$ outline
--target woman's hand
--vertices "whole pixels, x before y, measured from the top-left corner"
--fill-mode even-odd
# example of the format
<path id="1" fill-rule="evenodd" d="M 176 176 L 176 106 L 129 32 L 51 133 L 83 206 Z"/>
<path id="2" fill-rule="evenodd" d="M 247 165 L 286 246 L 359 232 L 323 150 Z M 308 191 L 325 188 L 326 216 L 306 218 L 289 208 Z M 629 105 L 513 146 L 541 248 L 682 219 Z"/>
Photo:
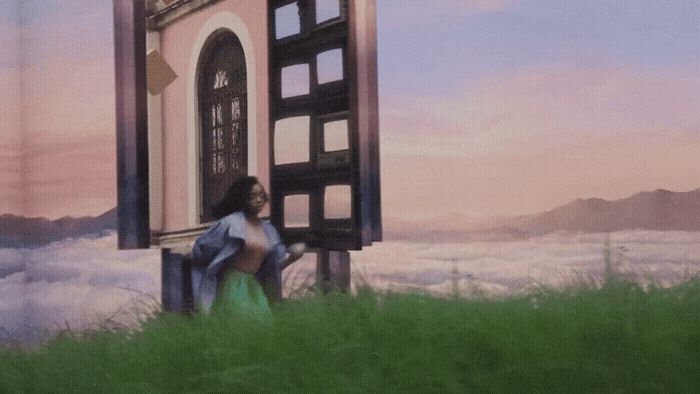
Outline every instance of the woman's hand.
<path id="1" fill-rule="evenodd" d="M 294 256 L 293 259 L 295 261 L 299 259 L 306 251 L 306 245 L 303 243 L 295 243 L 291 245 L 288 249 L 290 256 Z"/>
<path id="2" fill-rule="evenodd" d="M 306 245 L 303 243 L 294 243 L 287 248 L 288 252 L 284 262 L 283 269 L 287 266 L 291 264 L 301 258 L 306 251 Z"/>

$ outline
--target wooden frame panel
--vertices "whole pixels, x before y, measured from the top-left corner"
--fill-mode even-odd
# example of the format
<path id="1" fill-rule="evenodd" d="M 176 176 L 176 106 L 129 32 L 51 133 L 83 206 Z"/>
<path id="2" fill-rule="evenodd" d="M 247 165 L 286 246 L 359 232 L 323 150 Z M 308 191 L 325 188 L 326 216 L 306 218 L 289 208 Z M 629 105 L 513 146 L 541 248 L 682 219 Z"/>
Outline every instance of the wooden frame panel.
<path id="1" fill-rule="evenodd" d="M 331 250 L 358 250 L 381 238 L 381 219 L 379 209 L 379 197 L 378 124 L 376 116 L 377 95 L 376 60 L 376 31 L 374 27 L 374 1 L 339 0 L 341 16 L 316 24 L 316 0 L 270 0 L 268 4 L 269 26 L 270 113 L 271 129 L 270 141 L 275 141 L 274 126 L 277 120 L 301 114 L 311 116 L 310 163 L 290 165 L 277 165 L 271 160 L 271 218 L 287 242 L 306 242 L 310 247 Z M 283 196 L 296 193 L 310 194 L 311 203 L 309 229 L 284 229 Z M 334 185 L 349 185 L 351 189 L 351 217 L 347 219 L 323 219 L 324 189 Z M 284 67 L 308 62 L 310 70 L 310 91 L 308 95 L 281 98 L 281 71 Z M 348 120 L 348 150 L 334 152 L 323 152 L 323 123 L 339 119 Z M 343 79 L 318 84 L 317 55 L 333 49 L 341 50 L 343 62 Z M 300 33 L 277 40 L 275 30 L 277 9 L 295 2 L 299 5 Z M 274 157 L 275 146 L 270 146 L 270 158 Z"/>

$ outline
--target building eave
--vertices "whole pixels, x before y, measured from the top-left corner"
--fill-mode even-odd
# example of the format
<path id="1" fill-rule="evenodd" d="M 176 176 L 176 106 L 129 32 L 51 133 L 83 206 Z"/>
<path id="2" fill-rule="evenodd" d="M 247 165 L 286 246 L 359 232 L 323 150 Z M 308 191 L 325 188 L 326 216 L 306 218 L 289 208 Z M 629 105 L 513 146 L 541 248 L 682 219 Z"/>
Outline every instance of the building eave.
<path id="1" fill-rule="evenodd" d="M 222 0 L 176 0 L 169 2 L 165 2 L 157 0 L 149 3 L 149 8 L 147 12 L 147 29 L 153 31 L 158 31 L 163 29 L 168 25 L 180 19 L 201 9 L 211 5 Z"/>

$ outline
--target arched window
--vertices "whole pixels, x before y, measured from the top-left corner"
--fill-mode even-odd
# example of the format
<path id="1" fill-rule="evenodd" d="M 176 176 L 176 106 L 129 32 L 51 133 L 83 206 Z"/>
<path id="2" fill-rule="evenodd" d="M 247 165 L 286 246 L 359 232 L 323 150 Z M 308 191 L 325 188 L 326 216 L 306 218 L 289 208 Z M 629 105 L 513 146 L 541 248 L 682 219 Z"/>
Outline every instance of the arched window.
<path id="1" fill-rule="evenodd" d="M 211 208 L 221 200 L 229 186 L 239 177 L 247 174 L 247 91 L 245 58 L 242 46 L 236 35 L 230 32 L 224 32 L 216 35 L 209 43 L 203 52 L 200 62 L 199 97 L 201 124 L 201 144 L 202 208 L 201 223 L 219 219 L 211 214 Z"/>

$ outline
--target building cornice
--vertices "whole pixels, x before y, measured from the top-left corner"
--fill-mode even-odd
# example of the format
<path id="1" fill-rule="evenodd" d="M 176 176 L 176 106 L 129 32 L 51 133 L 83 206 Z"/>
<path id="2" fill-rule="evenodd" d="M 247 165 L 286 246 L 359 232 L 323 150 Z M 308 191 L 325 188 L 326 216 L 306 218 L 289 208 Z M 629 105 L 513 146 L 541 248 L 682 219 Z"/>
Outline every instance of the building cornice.
<path id="1" fill-rule="evenodd" d="M 166 1 L 158 0 L 150 3 L 147 12 L 147 29 L 153 31 L 158 31 L 163 29 L 168 25 L 180 19 L 201 9 L 211 5 L 222 0 L 182 0 Z"/>

